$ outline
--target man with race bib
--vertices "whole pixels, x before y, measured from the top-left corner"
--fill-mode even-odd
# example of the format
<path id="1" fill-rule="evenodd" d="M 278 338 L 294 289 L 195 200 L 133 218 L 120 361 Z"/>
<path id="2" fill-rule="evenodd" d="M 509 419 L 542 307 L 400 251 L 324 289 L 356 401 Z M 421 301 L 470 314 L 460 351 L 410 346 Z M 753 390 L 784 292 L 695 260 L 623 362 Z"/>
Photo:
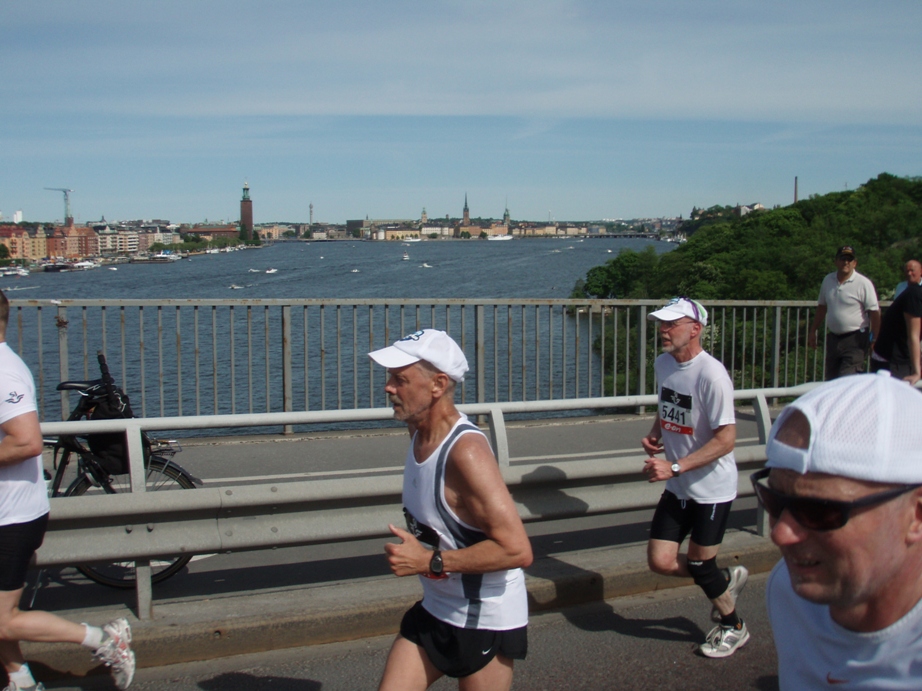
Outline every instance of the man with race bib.
<path id="1" fill-rule="evenodd" d="M 716 624 L 699 649 L 702 655 L 713 658 L 728 657 L 749 640 L 749 631 L 736 612 L 736 599 L 748 580 L 748 571 L 741 564 L 719 570 L 716 559 L 737 487 L 737 470 L 733 451 L 736 436 L 733 385 L 723 365 L 702 349 L 700 337 L 709 317 L 704 307 L 696 301 L 680 296 L 647 317 L 657 322 L 664 352 L 654 361 L 659 395 L 658 411 L 650 433 L 640 441 L 648 456 L 643 471 L 651 482 L 665 481 L 666 485 L 652 522 L 648 547 L 648 563 L 651 570 L 659 574 L 693 579 L 713 604 L 712 617 Z M 690 537 L 686 554 L 680 554 L 680 546 L 686 537 Z"/>

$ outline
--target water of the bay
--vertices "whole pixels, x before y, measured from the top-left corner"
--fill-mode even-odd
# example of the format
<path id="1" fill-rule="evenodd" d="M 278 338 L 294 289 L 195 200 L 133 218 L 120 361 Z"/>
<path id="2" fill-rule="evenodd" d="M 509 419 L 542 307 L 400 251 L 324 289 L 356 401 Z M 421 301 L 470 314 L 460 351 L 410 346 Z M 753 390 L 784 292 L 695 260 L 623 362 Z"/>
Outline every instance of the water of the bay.
<path id="1" fill-rule="evenodd" d="M 195 298 L 212 299 L 319 298 L 568 298 L 576 281 L 585 277 L 588 270 L 617 256 L 622 248 L 639 250 L 650 244 L 663 253 L 676 245 L 641 239 L 536 239 L 495 242 L 477 240 L 402 242 L 283 242 L 253 250 L 195 256 L 168 264 L 119 264 L 114 271 L 104 267 L 86 272 L 38 273 L 22 279 L 4 278 L 0 284 L 10 299 L 168 299 Z"/>
<path id="2" fill-rule="evenodd" d="M 55 416 L 56 384 L 63 379 L 96 376 L 91 357 L 98 349 L 106 353 L 112 368 L 131 395 L 140 416 L 282 411 L 283 373 L 279 311 L 251 311 L 252 300 L 323 299 L 471 299 L 566 298 L 587 271 L 615 257 L 622 248 L 640 249 L 652 243 L 658 251 L 669 251 L 674 245 L 641 239 L 569 238 L 560 240 L 377 242 L 285 242 L 251 250 L 194 256 L 167 264 L 127 264 L 67 273 L 41 273 L 0 283 L 11 299 L 27 301 L 11 325 L 11 341 L 37 375 L 44 419 Z M 588 350 L 592 341 L 588 323 L 565 318 L 561 308 L 540 312 L 508 309 L 485 317 L 485 399 L 476 399 L 474 369 L 460 392 L 461 400 L 520 400 L 597 395 L 601 386 L 598 356 Z M 339 310 L 318 311 L 292 311 L 291 391 L 296 410 L 385 406 L 381 383 L 363 357 L 369 348 L 384 346 L 387 332 L 386 313 L 349 312 L 341 321 Z M 57 310 L 47 300 L 224 299 L 240 302 L 237 320 L 227 305 L 206 315 L 189 309 L 147 312 L 143 328 L 141 311 Z M 475 341 L 473 320 L 454 310 L 451 325 L 446 310 L 428 311 L 393 314 L 390 340 L 415 327 L 445 328 L 470 349 Z M 55 334 L 66 337 L 67 363 L 61 364 L 62 341 Z M 44 330 L 35 321 L 40 314 Z"/>

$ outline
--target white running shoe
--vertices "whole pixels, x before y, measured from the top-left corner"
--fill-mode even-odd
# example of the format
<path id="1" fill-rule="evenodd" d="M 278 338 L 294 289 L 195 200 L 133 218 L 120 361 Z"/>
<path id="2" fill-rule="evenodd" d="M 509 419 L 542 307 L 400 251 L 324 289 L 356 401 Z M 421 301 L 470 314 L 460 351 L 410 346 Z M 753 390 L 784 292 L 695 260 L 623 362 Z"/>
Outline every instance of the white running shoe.
<path id="1" fill-rule="evenodd" d="M 96 658 L 100 660 L 110 667 L 110 671 L 117 687 L 123 690 L 129 687 L 133 679 L 136 664 L 134 652 L 130 649 L 131 639 L 131 629 L 126 619 L 120 618 L 105 625 L 102 629 L 108 636 L 94 654 Z"/>
<path id="2" fill-rule="evenodd" d="M 723 658 L 731 656 L 737 649 L 743 646 L 748 642 L 750 635 L 745 623 L 741 621 L 739 630 L 733 626 L 718 625 L 708 633 L 705 643 L 700 645 L 699 650 L 705 656 L 711 658 Z"/>
<path id="3" fill-rule="evenodd" d="M 747 583 L 748 579 L 749 573 L 745 566 L 739 565 L 735 565 L 728 568 L 729 575 L 729 579 L 727 591 L 730 593 L 734 603 L 734 606 L 741 592 Z M 711 612 L 711 620 L 716 623 L 720 623 L 721 617 L 719 610 L 714 606 Z"/>

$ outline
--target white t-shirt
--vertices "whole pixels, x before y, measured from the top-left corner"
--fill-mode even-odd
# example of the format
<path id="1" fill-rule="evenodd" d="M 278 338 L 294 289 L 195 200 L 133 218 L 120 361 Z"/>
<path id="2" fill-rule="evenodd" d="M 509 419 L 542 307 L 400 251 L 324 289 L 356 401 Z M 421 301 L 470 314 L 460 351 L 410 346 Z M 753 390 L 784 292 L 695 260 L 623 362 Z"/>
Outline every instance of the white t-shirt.
<path id="1" fill-rule="evenodd" d="M 861 633 L 848 630 L 836 623 L 831 617 L 828 606 L 812 603 L 798 596 L 793 590 L 785 561 L 781 560 L 774 568 L 767 583 L 766 594 L 769 616 L 777 651 L 780 691 L 796 691 L 821 688 L 917 690 L 922 689 L 922 601 L 902 618 L 887 628 L 875 632 Z"/>
<path id="2" fill-rule="evenodd" d="M 659 386 L 659 419 L 666 459 L 673 463 L 700 448 L 714 437 L 714 430 L 722 426 L 735 424 L 735 414 L 732 383 L 723 365 L 709 354 L 703 351 L 689 361 L 679 364 L 671 354 L 664 353 L 655 360 L 655 370 Z M 680 499 L 691 499 L 700 503 L 720 503 L 734 500 L 737 493 L 738 475 L 733 451 L 702 467 L 687 471 L 667 481 L 666 488 Z"/>
<path id="3" fill-rule="evenodd" d="M 49 512 L 49 503 L 43 473 L 42 456 L 38 455 L 15 465 L 0 466 L 0 525 L 8 525 L 28 522 L 36 519 Z M 0 346 L 0 425 L 23 414 L 36 411 L 34 382 L 30 371 L 23 361 L 4 341 Z M 0 429 L 0 441 L 6 436 Z"/>
<path id="4" fill-rule="evenodd" d="M 879 306 L 876 291 L 871 281 L 855 270 L 848 279 L 840 284 L 836 272 L 829 273 L 822 282 L 818 304 L 827 306 L 826 323 L 829 330 L 834 334 L 841 335 L 855 331 L 868 328 L 870 322 L 868 312 L 879 311 Z"/>

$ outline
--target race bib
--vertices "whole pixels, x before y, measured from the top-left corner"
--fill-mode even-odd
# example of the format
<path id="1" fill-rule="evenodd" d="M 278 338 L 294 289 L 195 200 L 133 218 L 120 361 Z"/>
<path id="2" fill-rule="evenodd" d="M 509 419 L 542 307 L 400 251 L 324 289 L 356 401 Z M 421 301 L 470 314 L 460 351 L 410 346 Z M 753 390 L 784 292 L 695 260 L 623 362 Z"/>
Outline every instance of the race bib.
<path id="1" fill-rule="evenodd" d="M 692 435 L 694 430 L 692 424 L 692 396 L 679 393 L 666 387 L 662 387 L 660 402 L 660 426 L 662 430 L 679 434 Z"/>

